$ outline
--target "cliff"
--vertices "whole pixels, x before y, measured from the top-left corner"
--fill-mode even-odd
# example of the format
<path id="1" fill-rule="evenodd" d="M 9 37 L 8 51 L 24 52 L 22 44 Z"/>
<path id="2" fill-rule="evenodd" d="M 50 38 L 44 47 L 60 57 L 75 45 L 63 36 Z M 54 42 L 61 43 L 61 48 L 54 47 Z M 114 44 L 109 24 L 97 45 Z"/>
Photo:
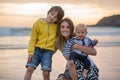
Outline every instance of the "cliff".
<path id="1" fill-rule="evenodd" d="M 114 16 L 104 17 L 95 25 L 98 26 L 113 26 L 120 27 L 120 15 L 112 15 Z"/>

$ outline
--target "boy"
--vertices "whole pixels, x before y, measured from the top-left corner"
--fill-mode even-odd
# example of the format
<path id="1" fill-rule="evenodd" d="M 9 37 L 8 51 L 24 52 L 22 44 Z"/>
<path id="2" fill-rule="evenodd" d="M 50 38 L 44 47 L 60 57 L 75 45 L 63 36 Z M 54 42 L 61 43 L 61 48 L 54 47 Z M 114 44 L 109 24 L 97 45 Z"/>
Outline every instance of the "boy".
<path id="1" fill-rule="evenodd" d="M 29 55 L 28 56 L 28 61 L 26 65 L 27 69 L 26 73 L 25 74 L 24 80 L 31 80 L 31 78 L 32 74 L 39 64 L 41 63 L 41 69 L 43 73 L 43 80 L 50 80 L 51 65 L 52 63 L 52 55 L 55 47 L 57 29 L 57 23 L 63 18 L 64 14 L 64 12 L 62 8 L 58 6 L 54 6 L 48 11 L 47 16 L 46 18 L 41 18 L 37 20 L 34 24 L 32 29 L 31 38 L 29 42 L 28 51 Z"/>
<path id="2" fill-rule="evenodd" d="M 89 60 L 87 58 L 88 55 L 87 54 L 82 52 L 82 51 L 75 49 L 71 51 L 71 49 L 72 45 L 76 43 L 77 44 L 85 46 L 95 46 L 97 44 L 98 40 L 95 39 L 93 42 L 90 38 L 86 37 L 87 33 L 87 29 L 85 25 L 84 24 L 80 24 L 76 27 L 75 34 L 77 36 L 74 37 L 69 40 L 68 41 L 65 47 L 65 54 L 69 54 L 69 53 L 71 54 L 66 56 L 69 56 L 69 59 L 74 61 L 75 62 L 77 60 L 81 61 L 83 63 L 84 67 L 83 74 L 82 73 L 83 77 L 83 78 L 87 77 L 87 74 L 89 70 L 91 64 Z"/>

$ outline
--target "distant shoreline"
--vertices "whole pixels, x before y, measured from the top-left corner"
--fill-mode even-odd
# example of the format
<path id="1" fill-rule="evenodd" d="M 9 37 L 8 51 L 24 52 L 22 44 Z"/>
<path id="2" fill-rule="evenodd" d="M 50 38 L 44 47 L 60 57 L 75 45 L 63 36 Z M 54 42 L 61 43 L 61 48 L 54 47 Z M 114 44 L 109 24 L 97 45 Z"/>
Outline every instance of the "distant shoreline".
<path id="1" fill-rule="evenodd" d="M 118 27 L 116 28 L 120 27 L 120 26 L 101 26 L 97 25 L 99 26 L 95 25 L 86 25 L 89 27 Z"/>
<path id="2" fill-rule="evenodd" d="M 31 30 L 31 28 L 27 28 L 21 27 L 23 28 L 19 27 L 0 27 L 0 36 L 30 36 Z"/>
<path id="3" fill-rule="evenodd" d="M 7 28 L 14 29 L 12 28 L 17 29 L 22 29 L 20 28 L 28 29 L 32 29 L 32 27 L 27 27 L 21 26 L 17 27 L 19 26 L 9 26 L 11 27 L 7 26 L 0 26 L 0 28 Z M 112 26 L 100 25 L 102 26 L 98 25 L 87 25 L 87 27 L 120 27 L 120 26 Z"/>

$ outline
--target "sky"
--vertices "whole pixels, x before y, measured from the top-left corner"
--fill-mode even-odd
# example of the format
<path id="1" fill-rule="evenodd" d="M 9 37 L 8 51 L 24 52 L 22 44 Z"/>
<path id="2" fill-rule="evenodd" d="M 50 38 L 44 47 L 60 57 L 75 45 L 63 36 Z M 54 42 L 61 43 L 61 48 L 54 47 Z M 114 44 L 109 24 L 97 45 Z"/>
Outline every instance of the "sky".
<path id="1" fill-rule="evenodd" d="M 76 25 L 80 23 L 83 23 L 87 25 L 93 25 L 97 23 L 101 18 L 109 16 L 114 15 L 120 14 L 120 0 L 0 0 L 0 27 L 31 27 L 35 21 L 39 18 L 45 18 L 47 16 L 47 12 L 51 7 L 52 6 L 57 6 L 57 5 L 62 7 L 65 12 L 65 16 L 63 17 L 66 17 L 71 18 L 75 25 Z"/>

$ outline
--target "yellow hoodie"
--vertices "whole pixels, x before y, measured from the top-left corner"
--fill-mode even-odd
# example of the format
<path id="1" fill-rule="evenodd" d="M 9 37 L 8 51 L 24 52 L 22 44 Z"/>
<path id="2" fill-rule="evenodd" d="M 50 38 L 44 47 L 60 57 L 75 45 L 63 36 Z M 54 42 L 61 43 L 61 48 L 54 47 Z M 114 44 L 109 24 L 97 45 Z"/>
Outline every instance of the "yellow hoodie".
<path id="1" fill-rule="evenodd" d="M 31 34 L 31 38 L 29 42 L 28 51 L 29 54 L 34 54 L 34 50 L 36 46 L 37 47 L 44 49 L 51 50 L 53 51 L 55 47 L 56 38 L 57 36 L 56 37 L 57 29 L 57 24 L 53 23 L 49 24 L 49 25 L 42 20 L 43 19 L 38 19 L 33 25 L 32 31 Z"/>

